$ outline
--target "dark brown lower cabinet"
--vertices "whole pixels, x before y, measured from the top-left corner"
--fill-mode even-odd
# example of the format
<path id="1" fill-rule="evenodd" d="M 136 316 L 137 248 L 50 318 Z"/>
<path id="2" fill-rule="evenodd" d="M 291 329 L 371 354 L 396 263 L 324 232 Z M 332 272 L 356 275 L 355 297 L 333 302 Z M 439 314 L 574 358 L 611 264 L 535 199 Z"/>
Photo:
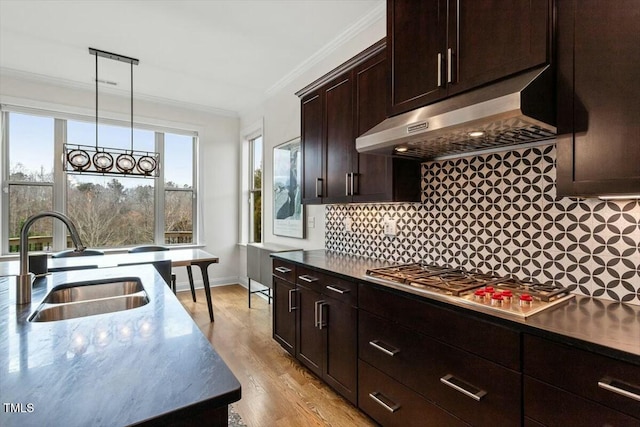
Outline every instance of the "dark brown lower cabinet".
<path id="1" fill-rule="evenodd" d="M 350 304 L 339 300 L 316 290 L 325 286 L 326 280 L 317 279 L 310 287 L 297 284 L 298 328 L 298 350 L 296 356 L 301 362 L 343 396 L 353 403 L 357 403 L 357 309 Z M 331 289 L 343 289 L 330 284 Z"/>
<path id="2" fill-rule="evenodd" d="M 465 423 L 428 401 L 417 393 L 364 361 L 359 360 L 359 407 L 372 418 L 383 426 L 404 426 L 409 427 L 414 426 L 418 427 L 433 426 L 468 426 Z"/>
<path id="3" fill-rule="evenodd" d="M 581 426 L 636 427 L 640 424 L 639 420 L 597 403 L 583 398 L 527 376 L 524 376 L 524 403 L 526 416 L 538 423 L 530 425 L 540 425 L 550 427 Z"/>
<path id="4" fill-rule="evenodd" d="M 428 337 L 412 329 L 400 325 L 394 322 L 360 310 L 359 315 L 359 356 L 361 360 L 375 367 L 446 411 L 475 426 L 519 425 L 521 421 L 521 405 L 520 400 L 521 374 L 465 351 Z M 426 305 L 422 308 L 427 311 L 430 307 Z"/>
<path id="5" fill-rule="evenodd" d="M 274 312 L 273 319 L 273 338 L 293 356 L 295 356 L 296 328 L 296 320 L 295 295 L 296 290 L 295 285 L 291 283 L 274 276 L 273 281 L 273 291 L 274 301 L 273 308 Z"/>

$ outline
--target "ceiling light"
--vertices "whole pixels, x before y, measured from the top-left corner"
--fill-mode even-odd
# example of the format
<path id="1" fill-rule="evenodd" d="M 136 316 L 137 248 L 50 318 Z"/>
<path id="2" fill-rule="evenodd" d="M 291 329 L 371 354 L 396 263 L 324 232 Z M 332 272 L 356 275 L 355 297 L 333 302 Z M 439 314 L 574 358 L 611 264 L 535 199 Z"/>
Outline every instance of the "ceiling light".
<path id="1" fill-rule="evenodd" d="M 485 135 L 485 132 L 481 131 L 471 131 L 473 132 L 469 132 L 468 135 L 473 138 L 476 138 L 481 137 Z"/>
<path id="2" fill-rule="evenodd" d="M 397 147 L 396 146 L 395 151 L 398 152 L 402 153 L 408 151 L 408 148 L 403 146 L 399 146 L 401 147 Z"/>
<path id="3" fill-rule="evenodd" d="M 155 152 L 139 151 L 134 150 L 133 137 L 134 133 L 133 118 L 133 65 L 139 65 L 138 59 L 128 57 L 100 50 L 89 48 L 89 54 L 95 55 L 96 115 L 96 136 L 95 147 L 90 146 L 66 143 L 64 149 L 65 154 L 64 165 L 65 172 L 73 174 L 83 174 L 104 175 L 109 174 L 124 175 L 134 177 L 158 177 L 159 171 L 159 154 Z M 131 70 L 131 128 L 130 149 L 108 148 L 100 147 L 98 135 L 99 126 L 98 111 L 98 83 L 104 81 L 99 79 L 98 72 L 98 56 L 130 64 Z"/>

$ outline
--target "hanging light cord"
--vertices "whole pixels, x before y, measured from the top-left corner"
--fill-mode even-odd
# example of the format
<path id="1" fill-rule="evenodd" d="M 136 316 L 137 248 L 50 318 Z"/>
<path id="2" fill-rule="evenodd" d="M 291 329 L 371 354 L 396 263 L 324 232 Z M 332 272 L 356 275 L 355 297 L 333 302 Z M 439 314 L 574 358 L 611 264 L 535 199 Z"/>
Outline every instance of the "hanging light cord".
<path id="1" fill-rule="evenodd" d="M 131 77 L 130 76 L 131 84 L 131 101 L 130 99 L 131 107 L 131 155 L 133 155 L 133 141 L 134 135 L 133 114 L 133 66 L 133 62 L 132 61 L 130 66 L 131 70 L 130 69 Z"/>
<path id="2" fill-rule="evenodd" d="M 95 56 L 96 78 L 95 82 L 96 88 L 96 101 L 95 99 L 96 105 L 96 152 L 98 152 L 98 146 L 99 148 L 98 141 L 98 56 L 96 52 Z"/>

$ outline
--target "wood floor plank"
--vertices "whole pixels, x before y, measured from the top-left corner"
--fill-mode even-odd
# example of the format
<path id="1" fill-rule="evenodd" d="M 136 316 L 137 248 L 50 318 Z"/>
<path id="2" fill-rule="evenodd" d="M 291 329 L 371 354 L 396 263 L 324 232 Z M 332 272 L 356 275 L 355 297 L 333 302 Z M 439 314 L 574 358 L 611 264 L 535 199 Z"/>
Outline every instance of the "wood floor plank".
<path id="1" fill-rule="evenodd" d="M 239 285 L 231 285 L 211 288 L 215 319 L 215 323 L 210 323 L 203 289 L 197 291 L 197 303 L 193 302 L 189 291 L 178 293 L 178 298 L 215 349 L 239 380 L 242 386 L 242 399 L 234 405 L 244 422 L 250 427 L 275 426 L 279 427 L 324 426 L 346 427 L 355 426 L 372 426 L 377 425 L 299 363 L 272 339 L 272 306 L 258 296 L 252 297 L 252 309 L 247 308 L 247 289 Z"/>

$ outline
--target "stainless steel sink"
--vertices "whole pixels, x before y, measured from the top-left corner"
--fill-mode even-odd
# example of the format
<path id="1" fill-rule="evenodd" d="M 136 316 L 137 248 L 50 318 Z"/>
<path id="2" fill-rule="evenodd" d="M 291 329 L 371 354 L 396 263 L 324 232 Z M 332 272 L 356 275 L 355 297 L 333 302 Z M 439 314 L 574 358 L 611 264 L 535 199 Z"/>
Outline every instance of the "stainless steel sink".
<path id="1" fill-rule="evenodd" d="M 34 322 L 45 322 L 63 320 L 134 309 L 146 305 L 149 301 L 147 294 L 138 278 L 126 278 L 108 279 L 96 281 L 72 283 L 61 285 L 53 289 L 44 299 L 42 303 L 34 313 L 30 316 L 29 321 Z"/>
<path id="2" fill-rule="evenodd" d="M 43 302 L 53 304 L 65 303 L 100 299 L 135 294 L 145 290 L 139 280 L 129 278 L 123 280 L 103 282 L 92 282 L 84 284 L 63 285 L 63 287 L 57 287 L 47 295 Z"/>

